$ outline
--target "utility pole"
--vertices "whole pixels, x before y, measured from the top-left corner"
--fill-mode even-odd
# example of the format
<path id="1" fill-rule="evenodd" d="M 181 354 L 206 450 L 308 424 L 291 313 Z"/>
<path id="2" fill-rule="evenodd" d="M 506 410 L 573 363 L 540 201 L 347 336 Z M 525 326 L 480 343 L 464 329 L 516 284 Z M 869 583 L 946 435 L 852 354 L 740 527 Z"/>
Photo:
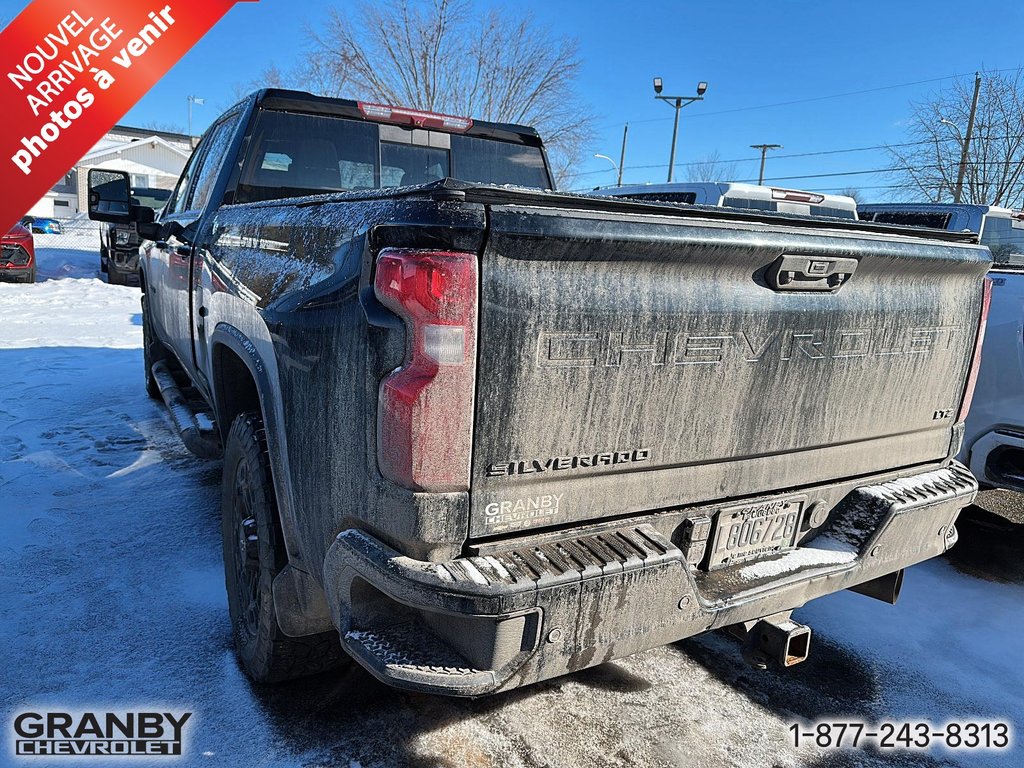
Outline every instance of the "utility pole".
<path id="1" fill-rule="evenodd" d="M 761 151 L 760 171 L 759 174 L 758 185 L 763 185 L 767 150 L 781 149 L 783 145 L 775 144 L 757 144 L 750 147 Z"/>
<path id="2" fill-rule="evenodd" d="M 976 72 L 973 96 L 966 132 L 964 137 L 954 197 L 954 203 L 960 204 L 961 200 L 969 153 L 969 149 L 974 127 L 982 80 L 980 73 Z"/>
<path id="3" fill-rule="evenodd" d="M 678 96 L 668 96 L 662 95 L 663 85 L 662 77 L 654 77 L 654 88 L 657 99 L 664 101 L 675 108 L 675 115 L 668 173 L 668 183 L 673 182 L 673 177 L 679 120 L 679 113 L 682 108 L 703 99 L 708 86 L 707 81 L 700 81 L 697 86 L 697 95 L 684 97 Z"/>
<path id="4" fill-rule="evenodd" d="M 628 122 L 624 126 L 620 159 L 618 170 L 617 186 L 622 187 L 622 181 L 625 158 L 628 133 Z"/>

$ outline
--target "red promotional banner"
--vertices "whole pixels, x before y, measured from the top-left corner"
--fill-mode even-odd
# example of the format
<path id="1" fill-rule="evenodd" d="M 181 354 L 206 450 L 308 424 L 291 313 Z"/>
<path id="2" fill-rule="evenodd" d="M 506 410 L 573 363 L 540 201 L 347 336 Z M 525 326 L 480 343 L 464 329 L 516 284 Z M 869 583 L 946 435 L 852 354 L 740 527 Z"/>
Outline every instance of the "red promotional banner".
<path id="1" fill-rule="evenodd" d="M 0 124 L 0 180 L 0 233 L 14 223 L 90 150 L 115 123 L 233 6 L 236 0 L 35 0 L 0 33 L 0 48 L 5 54 L 0 70 L 0 101 L 5 115 Z"/>

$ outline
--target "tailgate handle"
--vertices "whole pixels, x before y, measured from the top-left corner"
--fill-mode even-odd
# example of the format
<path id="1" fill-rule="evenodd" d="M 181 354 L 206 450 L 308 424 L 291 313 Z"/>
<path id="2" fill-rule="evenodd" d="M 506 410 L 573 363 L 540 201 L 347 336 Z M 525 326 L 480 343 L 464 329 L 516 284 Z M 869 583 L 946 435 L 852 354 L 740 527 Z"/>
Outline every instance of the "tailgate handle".
<path id="1" fill-rule="evenodd" d="M 782 255 L 767 268 L 766 280 L 774 290 L 781 291 L 836 292 L 853 276 L 858 264 L 857 259 L 802 255 Z"/>

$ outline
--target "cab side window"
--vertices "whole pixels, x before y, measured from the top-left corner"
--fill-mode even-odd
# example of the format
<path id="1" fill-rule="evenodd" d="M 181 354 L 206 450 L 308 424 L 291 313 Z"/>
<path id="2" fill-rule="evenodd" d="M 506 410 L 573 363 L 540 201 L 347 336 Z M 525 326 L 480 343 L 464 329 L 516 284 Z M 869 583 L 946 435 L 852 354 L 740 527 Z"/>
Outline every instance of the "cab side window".
<path id="1" fill-rule="evenodd" d="M 165 209 L 165 214 L 179 214 L 188 209 L 184 206 L 188 197 L 190 184 L 195 172 L 198 158 L 206 142 L 202 142 L 193 152 L 186 164 L 185 168 Z"/>
<path id="2" fill-rule="evenodd" d="M 208 200 L 216 181 L 217 174 L 239 121 L 239 113 L 235 112 L 210 129 L 193 152 L 165 209 L 166 214 L 178 214 L 203 208 Z"/>
<path id="3" fill-rule="evenodd" d="M 196 174 L 188 205 L 188 210 L 204 210 L 209 202 L 232 141 L 238 121 L 237 113 L 222 120 L 212 131 L 204 142 L 205 151 Z"/>

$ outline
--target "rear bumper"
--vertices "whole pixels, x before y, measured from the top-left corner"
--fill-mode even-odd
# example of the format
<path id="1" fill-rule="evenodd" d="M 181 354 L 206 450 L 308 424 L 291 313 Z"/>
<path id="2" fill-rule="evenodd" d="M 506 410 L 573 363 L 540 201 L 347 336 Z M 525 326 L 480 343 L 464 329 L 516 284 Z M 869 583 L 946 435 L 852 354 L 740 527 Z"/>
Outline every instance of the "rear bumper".
<path id="1" fill-rule="evenodd" d="M 10 266 L 0 265 L 0 280 L 21 279 L 31 274 L 35 268 L 34 260 L 28 264 L 23 266 Z"/>
<path id="2" fill-rule="evenodd" d="M 571 533 L 480 557 L 466 557 L 443 563 L 417 561 L 403 556 L 363 532 L 348 529 L 339 534 L 325 558 L 324 582 L 332 615 L 347 651 L 374 675 L 394 686 L 449 695 L 477 696 L 528 684 L 718 628 L 797 608 L 812 599 L 868 581 L 945 552 L 956 540 L 954 523 L 959 510 L 974 499 L 978 486 L 965 467 L 954 462 L 949 467 L 881 484 L 859 487 L 834 509 L 816 537 L 772 559 L 705 572 L 692 567 L 681 548 L 647 524 L 610 528 L 585 535 Z"/>

